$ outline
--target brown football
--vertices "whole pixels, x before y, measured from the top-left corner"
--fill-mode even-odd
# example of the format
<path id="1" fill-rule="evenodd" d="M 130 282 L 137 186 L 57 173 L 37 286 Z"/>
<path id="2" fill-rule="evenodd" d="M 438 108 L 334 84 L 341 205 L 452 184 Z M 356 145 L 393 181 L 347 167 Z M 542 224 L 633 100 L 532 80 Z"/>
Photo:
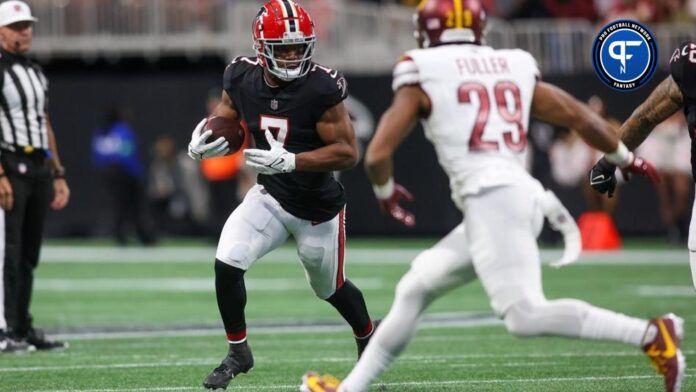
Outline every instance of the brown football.
<path id="1" fill-rule="evenodd" d="M 229 142 L 229 154 L 235 153 L 237 151 L 243 146 L 245 138 L 245 132 L 239 121 L 232 120 L 228 118 L 220 116 L 215 116 L 208 119 L 208 121 L 204 129 L 207 130 L 209 129 L 213 131 L 212 135 L 207 140 L 207 142 L 211 142 L 222 136 Z"/>

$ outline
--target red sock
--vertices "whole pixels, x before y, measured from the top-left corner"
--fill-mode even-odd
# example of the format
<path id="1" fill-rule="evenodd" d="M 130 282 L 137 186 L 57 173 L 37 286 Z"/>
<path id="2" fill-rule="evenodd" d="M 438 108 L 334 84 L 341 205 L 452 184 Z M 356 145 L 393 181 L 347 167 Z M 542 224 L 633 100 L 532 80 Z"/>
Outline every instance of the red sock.
<path id="1" fill-rule="evenodd" d="M 247 336 L 246 329 L 237 332 L 227 333 L 227 338 L 228 342 L 232 344 L 236 344 L 241 343 L 245 341 Z"/>
<path id="2" fill-rule="evenodd" d="M 373 333 L 374 329 L 374 324 L 371 320 L 370 322 L 365 329 L 359 332 L 354 331 L 354 334 L 356 338 L 361 339 L 368 337 Z"/>

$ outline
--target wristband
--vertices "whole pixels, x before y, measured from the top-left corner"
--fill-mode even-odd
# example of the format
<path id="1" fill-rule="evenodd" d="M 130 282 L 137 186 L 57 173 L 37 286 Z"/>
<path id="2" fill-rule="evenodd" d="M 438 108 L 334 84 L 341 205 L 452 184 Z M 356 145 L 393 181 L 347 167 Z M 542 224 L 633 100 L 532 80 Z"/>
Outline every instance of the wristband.
<path id="1" fill-rule="evenodd" d="M 378 199 L 388 199 L 392 194 L 394 190 L 394 182 L 393 177 L 390 177 L 384 185 L 373 184 L 373 190 L 375 194 Z"/>
<path id="2" fill-rule="evenodd" d="M 617 150 L 610 154 L 606 154 L 605 156 L 609 162 L 616 165 L 620 167 L 624 167 L 631 163 L 632 158 L 633 160 L 633 155 L 628 149 L 623 142 L 619 141 L 618 145 Z"/>

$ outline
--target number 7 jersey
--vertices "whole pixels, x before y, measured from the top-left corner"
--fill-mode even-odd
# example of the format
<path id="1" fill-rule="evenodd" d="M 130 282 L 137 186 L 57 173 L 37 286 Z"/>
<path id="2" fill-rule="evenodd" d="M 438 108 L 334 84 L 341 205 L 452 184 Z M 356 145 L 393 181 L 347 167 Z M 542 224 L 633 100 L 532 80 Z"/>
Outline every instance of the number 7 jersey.
<path id="1" fill-rule="evenodd" d="M 223 88 L 230 97 L 259 149 L 270 149 L 264 134 L 267 129 L 289 151 L 296 154 L 321 148 L 325 146 L 316 129 L 316 124 L 326 111 L 343 101 L 347 96 L 347 84 L 341 72 L 312 63 L 310 73 L 282 87 L 273 88 L 264 83 L 263 70 L 256 58 L 237 57 L 226 68 L 223 78 Z M 289 173 L 270 175 L 259 175 L 257 181 L 286 211 L 299 218 L 316 222 L 330 221 L 346 204 L 345 192 L 341 184 L 337 182 L 331 172 L 309 172 L 296 171 Z"/>
<path id="2" fill-rule="evenodd" d="M 431 105 L 430 114 L 422 120 L 426 136 L 434 145 L 439 161 L 449 177 L 452 192 L 461 196 L 478 193 L 483 188 L 508 184 L 528 176 L 523 165 L 526 154 L 527 140 L 526 136 L 535 84 L 539 77 L 539 71 L 535 60 L 530 54 L 522 50 L 497 50 L 489 47 L 469 44 L 454 44 L 408 51 L 394 68 L 393 91 L 408 85 L 419 85 L 429 98 Z"/>

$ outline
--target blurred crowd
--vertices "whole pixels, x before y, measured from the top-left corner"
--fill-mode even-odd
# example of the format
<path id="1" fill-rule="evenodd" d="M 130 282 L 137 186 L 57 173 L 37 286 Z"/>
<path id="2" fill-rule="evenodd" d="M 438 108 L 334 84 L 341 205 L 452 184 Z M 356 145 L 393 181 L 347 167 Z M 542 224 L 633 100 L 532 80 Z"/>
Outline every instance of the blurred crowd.
<path id="1" fill-rule="evenodd" d="M 506 19 L 525 18 L 581 18 L 596 22 L 601 22 L 619 19 L 631 19 L 646 23 L 673 22 L 692 20 L 696 17 L 696 1 L 692 0 L 486 0 L 487 7 L 493 15 Z"/>
<path id="2" fill-rule="evenodd" d="M 696 17 L 696 0 L 483 0 L 490 14 L 504 19 L 553 17 L 560 18 L 583 18 L 592 21 L 612 20 L 619 18 L 628 18 L 648 23 L 690 20 Z M 38 8 L 55 7 L 71 9 L 79 9 L 92 8 L 112 11 L 114 9 L 119 8 L 127 12 L 155 6 L 173 14 L 197 15 L 201 21 L 213 21 L 216 17 L 216 11 L 220 6 L 238 1 L 255 1 L 253 0 L 33 0 L 32 4 Z M 392 3 L 416 6 L 419 0 L 300 0 L 315 7 L 321 3 L 353 2 L 358 1 L 382 3 Z"/>
<path id="3" fill-rule="evenodd" d="M 187 235 L 206 236 L 215 240 L 230 213 L 241 201 L 246 193 L 256 182 L 255 174 L 244 166 L 244 160 L 241 151 L 227 156 L 196 162 L 187 156 L 185 146 L 178 146 L 170 134 L 160 134 L 145 154 L 141 153 L 137 131 L 131 125 L 132 120 L 127 107 L 114 106 L 106 110 L 103 123 L 94 130 L 92 138 L 92 164 L 107 191 L 103 221 L 108 222 L 106 230 L 110 233 L 118 244 L 125 245 L 133 239 L 145 245 L 154 245 L 161 236 Z M 220 94 L 218 89 L 212 89 L 205 105 L 209 115 L 219 103 Z M 142 157 L 147 157 L 145 164 Z"/>

